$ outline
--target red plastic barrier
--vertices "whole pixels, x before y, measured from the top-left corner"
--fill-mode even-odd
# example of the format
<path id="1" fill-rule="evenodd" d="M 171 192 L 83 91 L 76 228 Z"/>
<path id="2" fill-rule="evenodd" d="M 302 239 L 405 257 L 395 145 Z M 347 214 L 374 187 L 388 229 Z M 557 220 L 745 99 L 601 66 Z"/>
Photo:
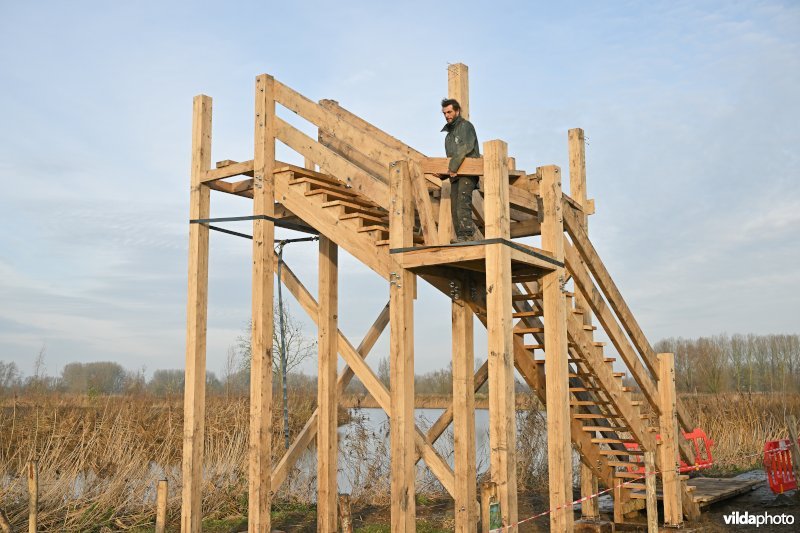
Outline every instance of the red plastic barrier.
<path id="1" fill-rule="evenodd" d="M 791 455 L 789 448 L 790 442 L 788 438 L 774 441 L 766 441 L 764 448 L 764 455 L 763 462 L 770 488 L 775 493 L 780 494 L 789 490 L 793 490 L 798 488 L 797 480 L 794 475 L 792 464 Z M 800 438 L 797 443 L 800 444 Z"/>
<path id="2" fill-rule="evenodd" d="M 691 442 L 694 448 L 695 456 L 695 461 L 693 465 L 688 464 L 682 460 L 680 462 L 680 472 L 695 471 L 708 468 L 713 464 L 713 456 L 711 450 L 714 445 L 714 441 L 710 439 L 704 431 L 700 428 L 696 428 L 690 432 L 682 432 L 684 438 Z M 624 443 L 627 450 L 638 450 L 640 446 L 636 443 Z M 644 465 L 638 468 L 628 467 L 628 470 L 633 472 L 644 473 Z M 643 462 L 643 456 L 631 456 L 632 461 L 639 463 Z M 661 435 L 656 435 L 657 442 L 661 440 Z"/>

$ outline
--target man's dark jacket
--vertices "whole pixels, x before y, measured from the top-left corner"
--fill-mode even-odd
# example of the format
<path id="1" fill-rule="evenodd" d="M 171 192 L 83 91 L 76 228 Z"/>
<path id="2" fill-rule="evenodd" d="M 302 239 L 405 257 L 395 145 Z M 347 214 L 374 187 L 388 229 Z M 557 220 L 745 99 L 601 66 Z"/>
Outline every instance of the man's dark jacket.
<path id="1" fill-rule="evenodd" d="M 446 124 L 441 131 L 447 131 L 445 142 L 446 157 L 450 158 L 449 167 L 449 172 L 456 172 L 461 165 L 465 157 L 471 157 L 476 158 L 480 157 L 477 135 L 474 127 L 470 122 L 459 115 L 450 123 Z"/>

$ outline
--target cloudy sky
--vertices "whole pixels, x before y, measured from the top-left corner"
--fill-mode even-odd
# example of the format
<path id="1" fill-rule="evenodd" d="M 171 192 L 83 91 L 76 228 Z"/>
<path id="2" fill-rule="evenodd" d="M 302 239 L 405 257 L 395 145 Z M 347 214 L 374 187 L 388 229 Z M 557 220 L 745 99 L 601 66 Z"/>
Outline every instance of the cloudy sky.
<path id="1" fill-rule="evenodd" d="M 667 336 L 696 336 L 723 333 L 797 333 L 800 302 L 800 133 L 800 5 L 794 2 L 572 2 L 556 8 L 552 2 L 461 2 L 433 7 L 430 2 L 37 2 L 0 2 L 0 360 L 15 362 L 27 374 L 39 349 L 46 347 L 46 371 L 56 375 L 66 362 L 112 360 L 131 368 L 182 368 L 184 359 L 191 112 L 192 96 L 203 93 L 214 97 L 213 160 L 252 158 L 254 76 L 265 71 L 314 100 L 329 97 L 431 156 L 443 152 L 438 100 L 446 94 L 446 64 L 462 61 L 470 66 L 471 114 L 481 140 L 503 138 L 522 169 L 556 163 L 567 171 L 567 129 L 580 126 L 587 132 L 588 195 L 596 199 L 597 213 L 590 221 L 593 240 L 652 342 Z M 249 320 L 250 242 L 213 233 L 211 260 L 208 367 L 219 373 L 225 354 Z M 375 275 L 344 254 L 341 263 L 340 327 L 356 344 L 388 298 L 388 287 Z M 449 303 L 442 295 L 421 287 L 417 309 L 417 370 L 426 371 L 445 365 L 449 357 Z M 286 250 L 286 262 L 315 290 L 316 246 L 299 243 Z M 251 207 L 244 200 L 213 196 L 212 216 L 246 215 Z M 386 338 L 375 348 L 379 357 L 386 354 Z M 476 355 L 486 354 L 479 334 Z M 316 331 L 299 311 L 311 337 Z"/>

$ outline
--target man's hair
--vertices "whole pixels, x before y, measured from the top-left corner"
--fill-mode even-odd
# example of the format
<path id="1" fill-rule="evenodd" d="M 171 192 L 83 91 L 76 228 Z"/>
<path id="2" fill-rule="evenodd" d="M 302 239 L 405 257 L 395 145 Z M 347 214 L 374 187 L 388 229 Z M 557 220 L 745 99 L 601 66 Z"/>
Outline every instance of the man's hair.
<path id="1" fill-rule="evenodd" d="M 444 108 L 448 106 L 452 106 L 455 111 L 460 111 L 460 105 L 458 101 L 454 99 L 448 98 L 442 99 L 440 107 Z"/>

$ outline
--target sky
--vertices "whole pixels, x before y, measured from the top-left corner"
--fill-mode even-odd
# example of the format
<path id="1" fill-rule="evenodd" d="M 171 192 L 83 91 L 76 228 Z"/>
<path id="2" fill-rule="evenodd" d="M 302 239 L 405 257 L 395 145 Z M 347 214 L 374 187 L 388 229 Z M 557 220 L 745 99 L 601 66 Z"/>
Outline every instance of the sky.
<path id="1" fill-rule="evenodd" d="M 581 126 L 587 135 L 587 189 L 598 210 L 589 222 L 592 240 L 651 342 L 670 336 L 696 337 L 725 333 L 797 333 L 800 302 L 800 132 L 800 4 L 793 2 L 441 2 L 215 2 L 0 2 L 0 358 L 31 374 L 35 357 L 44 347 L 46 372 L 56 376 L 67 362 L 115 361 L 130 369 L 184 368 L 185 348 L 189 184 L 192 96 L 203 93 L 214 100 L 212 161 L 252 159 L 254 80 L 266 72 L 313 100 L 332 99 L 429 156 L 444 155 L 439 100 L 447 94 L 447 64 L 463 62 L 470 68 L 470 113 L 481 140 L 504 139 L 521 169 L 556 163 L 568 174 L 567 129 Z M 227 350 L 245 330 L 250 310 L 250 241 L 220 234 L 211 234 L 207 368 L 220 374 Z M 389 297 L 385 281 L 342 251 L 340 261 L 340 328 L 356 346 Z M 449 301 L 421 283 L 416 308 L 416 372 L 444 367 L 450 359 Z M 314 244 L 294 244 L 286 248 L 285 260 L 315 294 L 317 250 Z M 249 201 L 214 192 L 211 216 L 248 215 Z M 311 339 L 317 334 L 313 324 L 292 301 L 291 308 Z M 385 333 L 370 359 L 375 362 L 389 352 Z M 476 357 L 486 357 L 485 333 L 477 329 Z M 277 156 L 292 163 L 302 161 L 281 146 Z M 302 369 L 316 374 L 316 360 L 308 360 Z M 249 233 L 247 223 L 229 227 Z"/>

